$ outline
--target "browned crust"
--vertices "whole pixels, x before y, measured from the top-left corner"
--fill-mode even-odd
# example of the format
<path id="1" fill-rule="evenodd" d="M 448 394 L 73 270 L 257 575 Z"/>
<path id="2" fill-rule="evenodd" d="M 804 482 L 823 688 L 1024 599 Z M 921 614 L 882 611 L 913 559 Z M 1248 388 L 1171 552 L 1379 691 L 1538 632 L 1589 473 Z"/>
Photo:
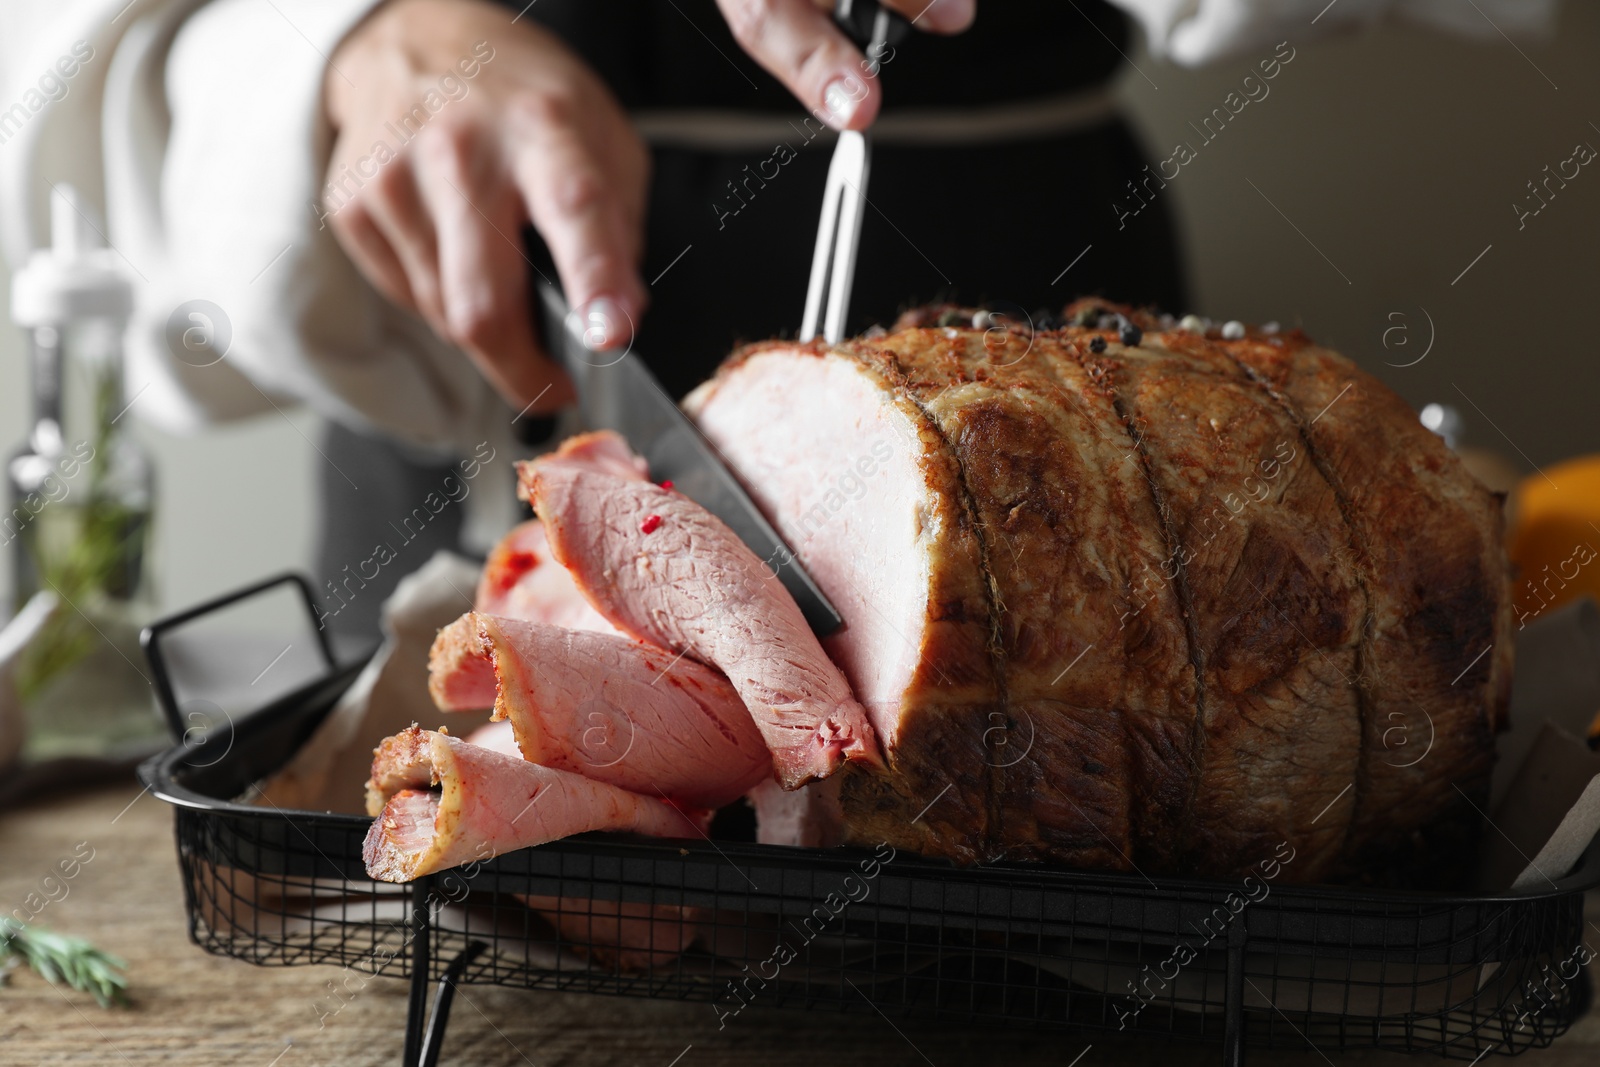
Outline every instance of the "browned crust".
<path id="1" fill-rule="evenodd" d="M 918 816 L 905 805 L 887 815 L 893 820 L 927 823 L 923 836 L 935 840 L 938 852 L 964 861 L 992 859 L 989 843 L 998 835 L 995 770 L 983 757 L 983 732 L 1006 707 L 1004 663 L 996 637 L 998 612 L 988 562 L 988 548 L 961 460 L 937 414 L 927 406 L 925 391 L 918 389 L 901 363 L 878 350 L 856 345 L 855 357 L 917 411 L 919 423 L 932 437 L 927 470 L 938 497 L 953 522 L 943 551 L 935 550 L 937 585 L 956 586 L 955 615 L 960 620 L 961 658 L 941 664 L 937 650 L 927 647 L 918 670 L 923 684 L 931 689 L 952 667 L 965 676 L 984 679 L 984 700 L 964 708 L 947 708 L 938 720 L 926 716 L 913 721 L 917 729 L 902 734 L 900 745 L 905 755 L 900 768 L 909 801 L 937 802 L 938 820 Z M 863 798 L 862 775 L 844 783 L 840 798 L 847 811 L 855 810 Z M 982 809 L 982 819 L 965 822 L 948 801 L 959 792 L 959 808 Z M 937 594 L 933 600 L 942 615 L 950 601 Z M 869 845 L 855 829 L 852 818 L 849 840 Z M 941 799 L 938 793 L 952 783 L 954 787 Z M 981 644 L 975 647 L 970 642 L 981 635 Z"/>
<path id="2" fill-rule="evenodd" d="M 990 858 L 1051 858 L 1100 867 L 1133 867 L 1135 854 L 1171 834 L 1167 805 L 1184 791 L 1186 752 L 1160 724 L 1166 711 L 1177 707 L 1187 733 L 1194 681 L 1184 669 L 1179 610 L 1169 596 L 1146 616 L 1133 609 L 1136 551 L 1090 560 L 1084 554 L 1108 543 L 1137 545 L 1154 522 L 1126 435 L 1108 418 L 1109 404 L 1058 341 L 1043 339 L 1034 347 L 1018 337 L 981 333 L 925 328 L 855 345 L 894 360 L 909 388 L 937 421 L 961 467 L 969 504 L 987 551 L 983 560 L 993 608 L 997 668 L 1005 679 L 1002 705 L 990 710 L 977 739 L 989 762 L 994 821 L 985 850 Z M 1159 542 L 1150 543 L 1143 565 L 1153 566 L 1163 554 Z M 1169 660 L 1177 652 L 1177 671 L 1149 668 Z M 1106 466 L 1123 465 L 1122 478 L 1107 479 Z M 1101 623 L 1108 617 L 1119 621 L 1108 634 Z"/>
<path id="3" fill-rule="evenodd" d="M 1106 358 L 1116 363 L 1121 396 L 1139 431 L 1172 520 L 1204 679 L 1203 742 L 1197 751 L 1196 791 L 1184 833 L 1188 868 L 1239 872 L 1263 861 L 1285 840 L 1297 850 L 1296 879 L 1315 880 L 1332 867 L 1349 812 L 1332 807 L 1355 775 L 1360 712 L 1351 687 L 1363 600 L 1353 578 L 1347 535 L 1325 480 L 1298 457 L 1297 430 L 1274 402 L 1227 361 L 1166 348 L 1168 337 L 1157 334 L 1133 351 L 1116 345 Z"/>
<path id="4" fill-rule="evenodd" d="M 461 685 L 460 675 L 468 672 L 485 677 L 494 677 L 496 670 L 492 653 L 492 644 L 482 632 L 477 613 L 468 612 L 439 631 L 430 647 L 428 661 L 429 678 L 428 689 L 435 706 L 443 710 L 477 710 L 473 708 L 458 707 L 454 699 L 454 690 Z"/>
<path id="5" fill-rule="evenodd" d="M 366 805 L 369 816 L 377 817 L 390 797 L 406 788 L 428 788 L 436 784 L 433 775 L 430 733 L 414 725 L 385 739 L 374 750 L 374 758 L 369 779 L 366 785 Z"/>
<path id="6" fill-rule="evenodd" d="M 1109 394 L 1116 417 L 1127 434 L 1154 507 L 1164 551 L 1156 580 L 1167 580 L 1176 600 L 1185 641 L 1187 663 L 1193 678 L 1193 696 L 1185 754 L 1187 779 L 1179 797 L 1157 814 L 1162 828 L 1154 832 L 1147 849 L 1162 869 L 1174 869 L 1184 865 L 1205 759 L 1206 687 L 1205 657 L 1196 628 L 1195 598 L 1189 579 L 1184 540 L 1170 503 L 1154 473 L 1150 444 L 1139 424 L 1139 416 L 1133 412 L 1115 382 L 1118 375 L 1109 361 L 1095 360 L 1085 365 Z M 1147 574 L 1144 588 L 1148 589 L 1150 580 Z"/>
<path id="7" fill-rule="evenodd" d="M 895 348 L 858 342 L 853 347 L 858 359 L 875 367 L 918 411 L 939 436 L 941 457 L 945 458 L 955 499 L 959 506 L 960 529 L 971 542 L 981 596 L 985 634 L 984 649 L 993 685 L 993 701 L 980 709 L 983 717 L 961 716 L 962 750 L 983 754 L 968 780 L 982 783 L 985 833 L 978 837 L 977 853 L 983 859 L 994 859 L 996 842 L 1002 838 L 1003 777 L 986 743 L 997 725 L 1004 729 L 1011 723 L 1005 648 L 1001 633 L 1004 600 L 995 580 L 987 524 L 959 439 L 960 427 L 953 425 L 948 405 L 941 404 L 950 387 L 961 383 L 961 369 L 953 354 L 934 352 L 931 360 L 904 360 Z"/>
<path id="8" fill-rule="evenodd" d="M 1468 872 L 1473 855 L 1468 843 L 1492 770 L 1494 732 L 1503 727 L 1511 670 L 1509 571 L 1501 543 L 1501 502 L 1472 479 L 1455 455 L 1386 387 L 1337 354 L 1307 345 L 1292 350 L 1245 342 L 1236 349 L 1237 358 L 1302 412 L 1310 412 L 1307 434 L 1347 499 L 1352 525 L 1367 548 L 1363 558 L 1374 603 L 1369 656 L 1363 666 L 1373 700 L 1362 751 L 1367 787 L 1353 818 L 1341 874 L 1356 878 L 1378 866 L 1410 884 L 1445 884 Z"/>
<path id="9" fill-rule="evenodd" d="M 1372 688 L 1373 643 L 1375 627 L 1372 557 L 1365 530 L 1356 520 L 1348 492 L 1312 434 L 1307 417 L 1293 399 L 1257 370 L 1236 347 L 1220 351 L 1246 376 L 1263 387 L 1295 425 L 1308 458 L 1329 485 L 1349 541 L 1355 583 L 1363 602 L 1353 676 L 1361 729 L 1361 752 L 1352 784 L 1350 808 L 1343 848 L 1347 849 L 1356 836 L 1358 817 L 1367 803 L 1370 790 L 1372 751 L 1377 700 Z M 1214 353 L 1219 351 L 1209 339 L 1190 334 L 1170 339 L 1187 349 Z M 1271 351 L 1270 343 L 1258 337 L 1248 343 L 1265 345 Z"/>

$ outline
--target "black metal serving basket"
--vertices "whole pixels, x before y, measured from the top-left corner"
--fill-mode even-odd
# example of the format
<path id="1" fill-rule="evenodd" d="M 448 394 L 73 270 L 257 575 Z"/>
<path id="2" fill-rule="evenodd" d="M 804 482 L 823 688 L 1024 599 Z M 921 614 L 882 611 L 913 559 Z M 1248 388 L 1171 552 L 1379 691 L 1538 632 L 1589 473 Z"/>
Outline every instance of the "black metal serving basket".
<path id="1" fill-rule="evenodd" d="M 322 644 L 325 674 L 246 715 L 216 724 L 139 768 L 143 784 L 172 806 L 191 938 L 208 952 L 261 964 L 340 964 L 356 974 L 410 979 L 411 1000 L 402 1061 L 407 1067 L 436 1064 L 455 984 L 476 983 L 700 1002 L 715 1026 L 751 1005 L 785 1007 L 1219 1042 L 1225 1063 L 1241 1063 L 1246 1047 L 1401 1050 L 1471 1060 L 1548 1045 L 1589 1008 L 1582 912 L 1584 891 L 1600 883 L 1600 836 L 1574 871 L 1537 892 L 1466 895 L 1178 879 L 1028 866 L 959 867 L 893 850 L 790 848 L 719 839 L 668 840 L 591 833 L 508 854 L 399 886 L 369 880 L 361 857 L 367 817 L 277 808 L 249 797 L 296 753 L 358 674 L 360 664 L 339 667 Z M 178 735 L 185 725 L 159 644 L 170 629 L 284 583 L 298 584 L 307 609 L 312 597 L 303 580 L 288 575 L 169 618 L 146 632 L 146 645 L 165 709 Z M 646 933 L 643 951 L 614 952 L 619 919 Z"/>

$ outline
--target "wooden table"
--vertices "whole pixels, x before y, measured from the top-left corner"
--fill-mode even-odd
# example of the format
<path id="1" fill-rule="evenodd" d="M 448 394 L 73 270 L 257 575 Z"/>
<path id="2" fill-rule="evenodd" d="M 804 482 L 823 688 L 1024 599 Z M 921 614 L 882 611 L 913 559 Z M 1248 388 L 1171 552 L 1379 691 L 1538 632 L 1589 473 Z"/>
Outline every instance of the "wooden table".
<path id="1" fill-rule="evenodd" d="M 130 1010 L 101 1011 L 87 995 L 58 990 L 29 972 L 18 971 L 0 992 L 0 1064 L 160 1064 L 169 1067 L 394 1067 L 399 1061 L 407 986 L 399 980 L 373 980 L 325 1019 L 330 985 L 342 972 L 332 967 L 265 968 L 205 955 L 187 940 L 169 809 L 131 783 L 82 795 L 58 797 L 0 815 L 0 904 L 7 912 L 22 903 L 60 859 L 93 850 L 93 857 L 37 916 L 39 924 L 84 937 L 129 961 L 133 996 Z M 472 986 L 459 993 L 444 1047 L 445 1065 L 637 1065 L 641 1067 L 721 1067 L 725 1065 L 934 1065 L 987 1064 L 1110 1067 L 1123 1064 L 1210 1065 L 1220 1062 L 1220 1048 L 999 1029 L 977 1029 L 877 1018 L 751 1008 L 720 1033 L 707 1006 Z M 1593 1012 L 1550 1049 L 1529 1053 L 1517 1061 L 1527 1067 L 1589 1067 L 1600 1062 L 1600 1012 Z M 1442 1063 L 1438 1058 L 1369 1053 L 1256 1052 L 1250 1063 L 1307 1065 Z M 1600 902 L 1591 896 L 1589 912 L 1600 944 Z"/>

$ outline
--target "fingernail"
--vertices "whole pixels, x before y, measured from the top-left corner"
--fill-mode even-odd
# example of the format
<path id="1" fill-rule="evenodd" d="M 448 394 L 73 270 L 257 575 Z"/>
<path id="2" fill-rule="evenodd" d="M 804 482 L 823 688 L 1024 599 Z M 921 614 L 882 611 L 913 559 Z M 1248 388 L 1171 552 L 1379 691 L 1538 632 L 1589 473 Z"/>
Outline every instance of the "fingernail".
<path id="1" fill-rule="evenodd" d="M 608 296 L 600 296 L 569 312 L 566 325 L 568 330 L 578 335 L 589 350 L 598 351 L 614 347 L 620 344 L 627 334 L 624 325 L 628 320 L 615 301 Z"/>
<path id="2" fill-rule="evenodd" d="M 847 126 L 866 94 L 866 88 L 862 81 L 853 75 L 844 75 L 829 82 L 824 90 L 823 97 L 828 119 L 837 127 L 842 128 Z"/>

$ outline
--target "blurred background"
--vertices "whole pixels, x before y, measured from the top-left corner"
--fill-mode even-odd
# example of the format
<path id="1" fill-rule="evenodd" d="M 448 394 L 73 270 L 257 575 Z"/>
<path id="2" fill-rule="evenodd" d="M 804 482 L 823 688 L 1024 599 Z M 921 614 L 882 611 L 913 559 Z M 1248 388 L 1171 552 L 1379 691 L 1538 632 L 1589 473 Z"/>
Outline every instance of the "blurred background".
<path id="1" fill-rule="evenodd" d="M 1587 142 L 1600 147 L 1600 67 L 1592 57 L 1600 35 L 1600 4 L 1566 3 L 1551 41 L 1475 41 L 1399 26 L 1301 45 L 1264 100 L 1251 104 L 1161 192 L 1176 204 L 1195 307 L 1173 311 L 1299 326 L 1374 372 L 1416 406 L 1439 401 L 1461 410 L 1466 443 L 1495 450 L 1522 472 L 1600 447 L 1594 407 L 1600 393 L 1592 324 L 1600 226 L 1600 175 L 1584 171 L 1520 231 L 1512 204 L 1529 198 L 1527 185 Z M 301 407 L 186 438 L 134 426 L 158 473 L 151 559 L 157 610 L 184 605 L 281 568 L 309 569 L 313 553 L 316 417 Z M 1152 158 L 1166 158 L 1179 140 L 1200 144 L 1192 128 L 1253 70 L 1254 54 L 1196 71 L 1163 64 L 1139 50 L 1119 81 L 1119 94 Z M 9 324 L 9 276 L 0 276 L 0 443 L 11 449 L 26 437 L 30 405 L 22 334 Z M 1062 304 L 1072 296 L 1070 271 L 1060 284 Z M 1093 203 L 1082 210 L 1109 213 L 1111 205 Z"/>

